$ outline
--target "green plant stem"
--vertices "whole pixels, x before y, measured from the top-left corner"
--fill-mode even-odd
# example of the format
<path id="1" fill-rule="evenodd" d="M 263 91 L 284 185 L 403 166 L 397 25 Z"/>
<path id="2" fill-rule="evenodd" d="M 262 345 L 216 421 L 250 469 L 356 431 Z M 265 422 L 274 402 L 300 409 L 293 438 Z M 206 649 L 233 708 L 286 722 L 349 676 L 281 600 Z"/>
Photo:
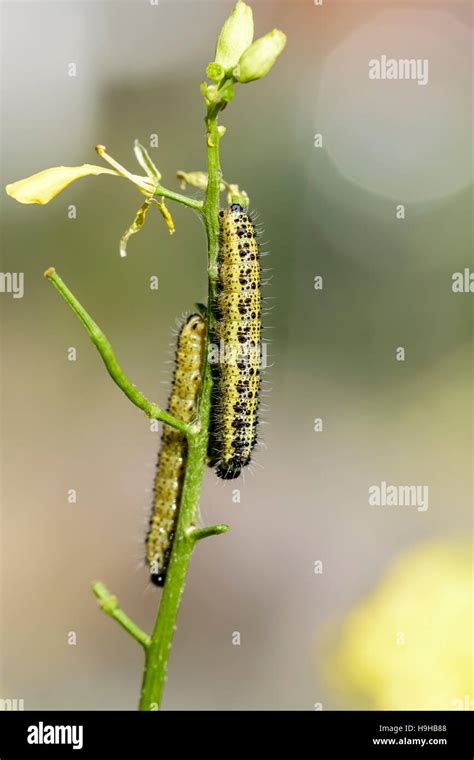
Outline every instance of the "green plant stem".
<path id="1" fill-rule="evenodd" d="M 221 535 L 225 533 L 229 530 L 229 526 L 225 524 L 219 524 L 200 528 L 190 528 L 188 532 L 193 536 L 195 541 L 201 540 L 201 539 L 217 535 Z"/>
<path id="2" fill-rule="evenodd" d="M 100 602 L 100 606 L 104 613 L 115 619 L 125 630 L 143 646 L 145 650 L 149 647 L 150 639 L 148 635 L 134 623 L 131 619 L 120 607 L 117 598 L 109 592 L 103 583 L 99 582 L 94 582 L 92 586 L 92 590 Z"/>
<path id="3" fill-rule="evenodd" d="M 186 470 L 176 530 L 165 583 L 154 628 L 151 637 L 150 644 L 145 653 L 145 666 L 139 710 L 159 710 L 167 674 L 167 667 L 180 603 L 185 584 L 190 557 L 195 544 L 195 536 L 188 534 L 187 528 L 197 517 L 196 513 L 199 501 L 207 443 L 207 436 L 201 434 L 188 438 L 188 450 Z"/>
<path id="4" fill-rule="evenodd" d="M 192 530 L 197 521 L 200 496 L 208 444 L 212 386 L 211 366 L 207 358 L 211 334 L 215 319 L 213 309 L 216 291 L 219 238 L 219 190 L 222 175 L 219 160 L 219 146 L 220 136 L 217 130 L 217 116 L 220 109 L 216 107 L 206 115 L 206 127 L 208 170 L 208 184 L 202 212 L 206 228 L 208 244 L 209 305 L 208 309 L 206 359 L 204 367 L 196 430 L 188 432 L 188 449 L 185 475 L 176 529 L 166 579 L 154 628 L 145 656 L 145 666 L 139 710 L 156 710 L 160 708 L 163 691 L 167 675 L 168 662 L 181 599 L 184 589 L 190 559 L 196 541 L 205 536 L 198 529 Z M 225 531 L 210 528 L 206 535 L 214 535 Z"/>
<path id="5" fill-rule="evenodd" d="M 154 195 L 172 200 L 186 206 L 202 213 L 203 209 L 203 202 L 200 200 L 194 199 L 166 188 L 160 185 L 157 185 Z"/>
<path id="6" fill-rule="evenodd" d="M 215 314 L 213 306 L 215 302 L 217 282 L 217 262 L 219 250 L 219 196 L 222 177 L 219 154 L 220 137 L 217 127 L 217 118 L 220 108 L 216 106 L 209 109 L 206 118 L 206 132 L 208 167 L 208 182 L 203 212 L 208 242 L 208 251 L 209 311 L 209 327 L 212 332 L 215 322 Z"/>
<path id="7" fill-rule="evenodd" d="M 156 403 L 150 402 L 139 392 L 123 371 L 118 363 L 111 345 L 105 335 L 58 275 L 53 267 L 52 267 L 45 271 L 44 275 L 55 287 L 82 323 L 101 356 L 109 374 L 118 386 L 135 406 L 141 409 L 147 417 L 159 420 L 186 434 L 190 431 L 190 426 L 177 419 L 159 407 Z"/>

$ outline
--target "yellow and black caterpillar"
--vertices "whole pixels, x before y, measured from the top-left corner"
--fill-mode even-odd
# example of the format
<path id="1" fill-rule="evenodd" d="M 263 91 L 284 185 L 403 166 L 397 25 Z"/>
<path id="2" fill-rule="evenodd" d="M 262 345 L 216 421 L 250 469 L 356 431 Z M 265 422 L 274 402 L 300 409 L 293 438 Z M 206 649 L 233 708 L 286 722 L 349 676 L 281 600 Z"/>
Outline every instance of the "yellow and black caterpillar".
<path id="1" fill-rule="evenodd" d="M 261 273 L 258 244 L 254 224 L 241 205 L 233 204 L 220 213 L 220 242 L 218 262 L 218 281 L 215 308 L 217 320 L 213 336 L 217 359 L 213 360 L 214 395 L 212 409 L 209 455 L 210 465 L 216 467 L 216 473 L 220 478 L 231 479 L 238 477 L 242 468 L 250 462 L 252 449 L 256 445 L 261 373 Z"/>
<path id="2" fill-rule="evenodd" d="M 164 585 L 176 524 L 184 476 L 187 448 L 186 435 L 165 424 L 154 484 L 154 503 L 146 540 L 146 560 L 150 569 L 151 581 L 158 586 Z M 193 314 L 187 320 L 180 330 L 177 341 L 174 379 L 168 406 L 168 412 L 181 421 L 188 423 L 193 421 L 196 415 L 197 400 L 200 388 L 205 344 L 205 320 L 198 314 Z"/>

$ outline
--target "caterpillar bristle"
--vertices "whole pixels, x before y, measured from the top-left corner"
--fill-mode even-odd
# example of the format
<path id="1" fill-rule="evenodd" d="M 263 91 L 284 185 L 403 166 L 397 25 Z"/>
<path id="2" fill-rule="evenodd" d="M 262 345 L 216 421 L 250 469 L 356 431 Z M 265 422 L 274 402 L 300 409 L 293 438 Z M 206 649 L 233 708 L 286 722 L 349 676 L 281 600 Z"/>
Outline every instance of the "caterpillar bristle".
<path id="1" fill-rule="evenodd" d="M 220 479 L 235 479 L 249 463 L 257 438 L 258 413 L 261 376 L 261 317 L 262 307 L 260 258 L 255 226 L 249 214 L 238 204 L 233 204 L 219 213 L 220 231 L 217 293 L 215 307 L 217 321 L 211 341 L 218 347 L 218 360 L 213 363 L 214 399 L 212 410 L 209 452 L 209 459 Z"/>
<path id="2" fill-rule="evenodd" d="M 177 520 L 187 453 L 187 444 L 185 435 L 172 427 L 164 425 L 154 485 L 154 502 L 146 539 L 146 561 L 150 571 L 150 579 L 153 584 L 160 587 L 164 585 Z M 200 390 L 205 341 L 205 322 L 200 314 L 192 314 L 185 321 L 178 333 L 173 381 L 167 409 L 170 413 L 183 422 L 191 423 L 195 415 L 198 395 Z"/>

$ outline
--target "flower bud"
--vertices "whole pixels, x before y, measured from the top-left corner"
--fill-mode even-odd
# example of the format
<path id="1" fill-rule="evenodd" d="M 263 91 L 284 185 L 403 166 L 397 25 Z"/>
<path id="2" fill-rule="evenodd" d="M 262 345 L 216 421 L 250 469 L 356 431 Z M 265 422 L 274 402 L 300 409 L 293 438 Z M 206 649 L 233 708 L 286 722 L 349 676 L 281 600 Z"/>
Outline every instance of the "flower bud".
<path id="1" fill-rule="evenodd" d="M 223 68 L 220 64 L 215 62 L 208 63 L 206 70 L 206 74 L 207 78 L 214 82 L 219 82 L 223 77 L 225 72 Z"/>
<path id="2" fill-rule="evenodd" d="M 207 82 L 201 82 L 200 89 L 204 97 L 207 106 L 210 106 L 216 103 L 219 97 L 218 92 L 218 88 L 216 84 L 209 85 Z"/>
<path id="3" fill-rule="evenodd" d="M 224 24 L 219 35 L 216 48 L 215 63 L 220 65 L 224 71 L 234 68 L 244 52 L 252 43 L 254 30 L 252 9 L 241 0 L 238 0 L 231 14 Z"/>
<path id="4" fill-rule="evenodd" d="M 283 50 L 286 44 L 286 35 L 280 30 L 274 29 L 273 31 L 256 40 L 242 55 L 237 66 L 234 68 L 233 75 L 238 82 L 245 83 L 260 79 L 267 74 Z"/>

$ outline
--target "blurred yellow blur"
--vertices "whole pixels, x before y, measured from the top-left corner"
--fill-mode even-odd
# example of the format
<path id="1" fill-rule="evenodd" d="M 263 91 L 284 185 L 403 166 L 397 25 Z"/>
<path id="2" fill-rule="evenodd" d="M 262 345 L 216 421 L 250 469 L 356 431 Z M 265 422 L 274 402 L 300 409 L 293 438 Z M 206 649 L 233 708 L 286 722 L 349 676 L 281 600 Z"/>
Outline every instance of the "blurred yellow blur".
<path id="1" fill-rule="evenodd" d="M 362 601 L 345 619 L 335 645 L 326 660 L 324 674 L 333 693 L 356 708 L 361 706 L 382 710 L 473 709 L 473 668 L 472 645 L 473 618 L 472 593 L 472 552 L 467 542 L 451 540 L 424 543 L 401 555 L 392 565 L 372 594 Z"/>

